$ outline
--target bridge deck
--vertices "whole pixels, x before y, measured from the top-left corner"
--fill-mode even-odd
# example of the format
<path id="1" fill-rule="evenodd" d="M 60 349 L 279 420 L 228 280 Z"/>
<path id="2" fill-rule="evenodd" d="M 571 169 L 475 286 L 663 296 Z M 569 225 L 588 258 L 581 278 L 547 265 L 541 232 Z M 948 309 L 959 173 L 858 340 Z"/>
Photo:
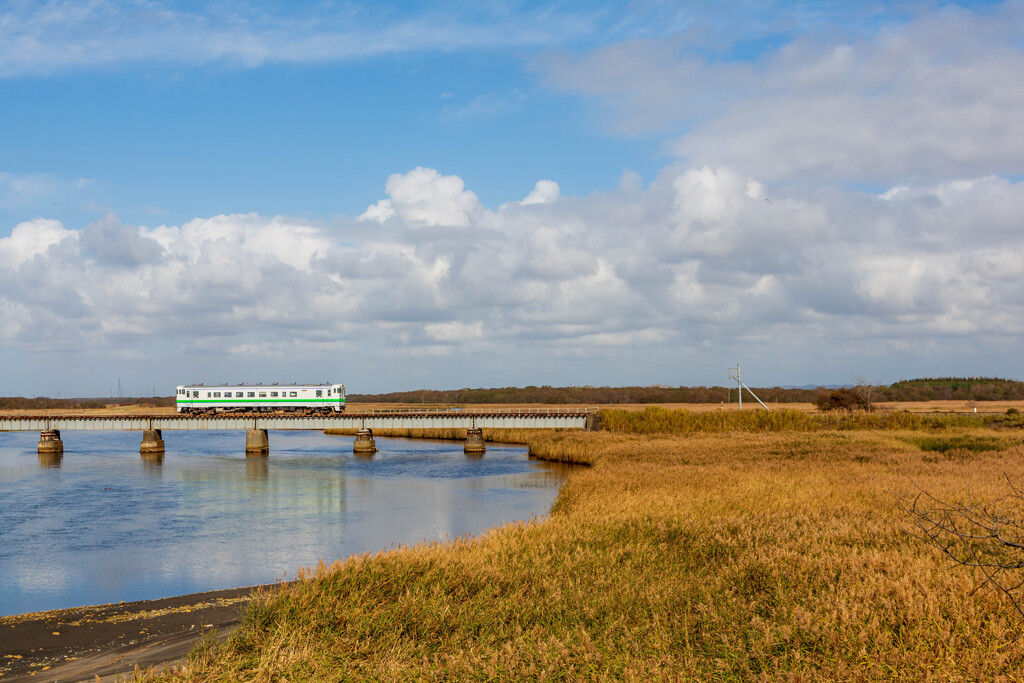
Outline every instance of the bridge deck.
<path id="1" fill-rule="evenodd" d="M 594 409 L 575 410 L 553 409 L 504 409 L 486 411 L 464 410 L 424 411 L 410 410 L 351 412 L 337 415 L 304 417 L 227 414 L 195 416 L 185 415 L 138 414 L 109 416 L 80 414 L 0 416 L 0 431 L 89 430 L 107 430 L 130 431 L 151 429 L 168 430 L 225 430 L 238 429 L 309 430 L 367 428 L 371 429 L 516 428 L 545 429 L 584 429 L 587 425 L 587 416 L 595 413 Z"/>

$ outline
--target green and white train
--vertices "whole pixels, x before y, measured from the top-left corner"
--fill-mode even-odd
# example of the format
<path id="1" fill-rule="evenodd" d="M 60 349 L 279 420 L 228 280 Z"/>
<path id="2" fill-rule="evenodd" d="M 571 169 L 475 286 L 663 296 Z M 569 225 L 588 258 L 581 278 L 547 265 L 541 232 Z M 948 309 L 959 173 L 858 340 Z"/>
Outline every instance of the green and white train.
<path id="1" fill-rule="evenodd" d="M 282 413 L 307 415 L 339 413 L 345 411 L 346 399 L 345 388 L 342 384 L 290 385 L 228 385 L 210 386 L 198 385 L 178 385 L 176 400 L 177 412 L 187 414 L 218 413 Z"/>

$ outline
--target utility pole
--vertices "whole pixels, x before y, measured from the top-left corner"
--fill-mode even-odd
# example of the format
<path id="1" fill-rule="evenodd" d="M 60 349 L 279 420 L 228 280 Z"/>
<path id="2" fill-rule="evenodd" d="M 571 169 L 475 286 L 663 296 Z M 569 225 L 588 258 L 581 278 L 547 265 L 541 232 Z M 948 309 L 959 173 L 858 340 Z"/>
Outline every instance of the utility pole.
<path id="1" fill-rule="evenodd" d="M 740 377 L 740 363 L 738 360 L 736 368 L 729 368 L 729 378 L 737 381 L 738 385 L 738 397 L 739 409 L 741 412 L 743 408 L 742 391 L 742 383 Z"/>
<path id="2" fill-rule="evenodd" d="M 739 409 L 741 412 L 743 405 L 742 401 L 743 389 L 746 389 L 765 410 L 770 410 L 751 389 L 744 384 L 741 379 L 740 368 L 740 363 L 738 362 L 736 368 L 729 368 L 729 378 L 736 380 L 738 385 Z"/>

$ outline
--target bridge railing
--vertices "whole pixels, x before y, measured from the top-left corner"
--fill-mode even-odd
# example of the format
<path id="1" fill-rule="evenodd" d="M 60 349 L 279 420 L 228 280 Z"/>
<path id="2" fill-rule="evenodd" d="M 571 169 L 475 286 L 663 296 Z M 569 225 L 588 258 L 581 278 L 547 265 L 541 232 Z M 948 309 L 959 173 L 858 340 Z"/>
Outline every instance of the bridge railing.
<path id="1" fill-rule="evenodd" d="M 546 407 L 508 407 L 492 408 L 470 407 L 426 408 L 367 409 L 363 410 L 347 408 L 344 414 L 365 416 L 378 415 L 403 415 L 422 414 L 441 415 L 445 414 L 460 415 L 493 415 L 497 414 L 520 415 L 546 415 L 587 414 L 599 412 L 599 408 L 593 407 L 572 408 L 544 406 Z"/>

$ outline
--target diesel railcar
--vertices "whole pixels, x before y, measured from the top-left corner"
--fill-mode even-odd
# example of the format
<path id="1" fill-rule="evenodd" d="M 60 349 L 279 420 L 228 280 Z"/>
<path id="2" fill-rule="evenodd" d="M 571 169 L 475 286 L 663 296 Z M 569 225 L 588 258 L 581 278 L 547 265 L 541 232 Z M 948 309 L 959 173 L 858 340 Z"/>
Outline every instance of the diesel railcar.
<path id="1" fill-rule="evenodd" d="M 211 386 L 199 385 L 178 385 L 176 400 L 177 412 L 187 414 L 218 413 L 282 413 L 306 415 L 339 413 L 345 411 L 346 399 L 345 388 L 343 384 L 289 385 L 247 385 L 243 384 Z"/>

